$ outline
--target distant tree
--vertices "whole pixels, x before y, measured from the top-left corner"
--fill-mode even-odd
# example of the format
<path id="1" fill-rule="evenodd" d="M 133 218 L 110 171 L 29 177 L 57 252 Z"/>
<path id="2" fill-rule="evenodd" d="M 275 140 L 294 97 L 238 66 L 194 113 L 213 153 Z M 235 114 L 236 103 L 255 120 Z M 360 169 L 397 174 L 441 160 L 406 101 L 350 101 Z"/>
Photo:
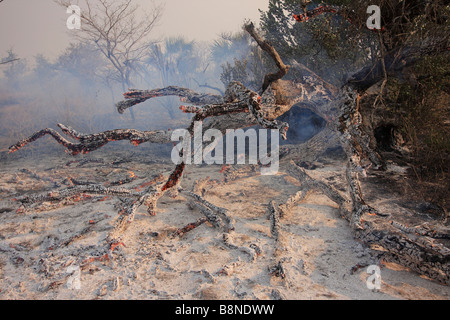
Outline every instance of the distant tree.
<path id="1" fill-rule="evenodd" d="M 195 41 L 189 41 L 181 37 L 172 37 L 164 40 L 163 43 L 151 45 L 148 55 L 145 61 L 147 66 L 157 70 L 160 82 L 163 86 L 174 85 L 188 85 L 192 80 L 193 73 L 197 70 L 200 64 L 200 59 L 196 53 Z"/>
<path id="2" fill-rule="evenodd" d="M 44 79 L 45 80 L 51 78 L 56 75 L 56 69 L 55 64 L 51 63 L 43 54 L 38 54 L 34 57 L 35 63 L 35 67 L 33 68 L 33 72 L 37 77 L 37 78 L 41 80 L 40 83 L 42 83 Z"/>
<path id="3" fill-rule="evenodd" d="M 92 1 L 84 0 L 83 6 L 81 10 L 81 30 L 74 32 L 77 38 L 83 41 L 94 44 L 102 55 L 106 58 L 114 72 L 110 73 L 108 77 L 111 77 L 121 85 L 124 92 L 133 85 L 132 77 L 136 72 L 136 64 L 144 57 L 149 46 L 148 36 L 156 25 L 161 16 L 163 8 L 155 5 L 150 13 L 145 13 L 131 0 L 112 1 L 106 0 L 97 0 L 94 5 Z M 73 4 L 66 0 L 56 0 L 57 3 L 66 8 Z M 134 116 L 132 112 L 131 114 L 134 121 Z"/>
<path id="4" fill-rule="evenodd" d="M 236 33 L 221 33 L 217 39 L 213 43 L 211 47 L 211 51 L 212 59 L 222 63 L 227 62 L 231 62 L 235 59 L 241 60 L 243 58 L 248 54 L 250 46 L 252 45 L 252 40 L 250 36 L 245 32 L 241 31 Z"/>
<path id="5" fill-rule="evenodd" d="M 251 37 L 245 32 L 239 32 L 237 33 L 222 33 L 213 43 L 211 47 L 211 55 L 213 60 L 221 66 L 221 71 L 220 80 L 225 86 L 231 81 L 238 81 L 255 90 L 259 90 L 264 76 L 273 65 L 273 61 L 268 56 L 264 54 L 260 47 L 254 44 Z"/>
<path id="6" fill-rule="evenodd" d="M 146 81 L 154 86 L 160 86 L 165 87 L 173 85 L 187 87 L 195 87 L 195 82 L 199 87 L 206 83 L 206 76 L 208 65 L 200 47 L 195 41 L 190 41 L 182 37 L 169 37 L 160 43 L 152 44 L 149 49 L 147 56 L 142 67 L 147 76 Z M 172 119 L 179 115 L 178 106 L 173 97 L 168 97 L 159 100 L 169 114 Z"/>
<path id="7" fill-rule="evenodd" d="M 7 56 L 1 59 L 0 60 L 0 64 L 5 66 L 3 71 L 4 75 L 8 82 L 11 87 L 17 88 L 19 84 L 19 78 L 25 74 L 27 67 L 26 60 L 20 59 L 18 55 L 12 49 L 7 50 Z"/>
<path id="8" fill-rule="evenodd" d="M 96 46 L 91 43 L 71 43 L 58 58 L 55 64 L 55 68 L 61 71 L 66 72 L 76 77 L 81 78 L 90 82 L 98 81 L 98 78 L 103 78 L 108 74 L 109 64 L 100 56 L 95 54 L 97 50 Z"/>
<path id="9" fill-rule="evenodd" d="M 14 58 L 16 59 L 8 60 L 0 62 L 0 65 L 6 64 L 16 61 L 20 60 L 20 58 Z"/>

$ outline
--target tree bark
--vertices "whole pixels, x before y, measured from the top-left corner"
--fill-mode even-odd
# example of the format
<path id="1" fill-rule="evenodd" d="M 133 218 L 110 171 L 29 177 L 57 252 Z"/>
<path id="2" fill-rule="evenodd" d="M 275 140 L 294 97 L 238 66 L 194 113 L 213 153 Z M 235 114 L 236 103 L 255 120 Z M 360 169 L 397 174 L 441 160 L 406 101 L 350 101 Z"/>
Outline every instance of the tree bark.
<path id="1" fill-rule="evenodd" d="M 346 176 L 349 195 L 348 199 L 326 183 L 314 180 L 303 170 L 295 166 L 289 172 L 302 183 L 302 189 L 278 207 L 273 201 L 269 205 L 271 220 L 271 234 L 276 239 L 280 237 L 282 216 L 304 197 L 306 192 L 311 189 L 319 190 L 339 205 L 340 215 L 348 220 L 357 237 L 370 245 L 379 244 L 396 260 L 415 270 L 445 283 L 449 284 L 449 248 L 436 242 L 427 234 L 412 235 L 386 220 L 388 214 L 380 213 L 365 202 L 359 180 L 359 175 L 364 175 L 367 168 L 361 162 L 367 158 L 376 168 L 383 168 L 384 164 L 381 158 L 371 146 L 368 138 L 361 129 L 362 119 L 359 109 L 360 93 L 380 80 L 379 62 L 354 74 L 342 88 L 337 90 L 304 68 L 305 76 L 297 82 L 281 80 L 289 69 L 282 61 L 275 49 L 257 34 L 252 24 L 247 24 L 245 28 L 263 50 L 267 52 L 275 62 L 280 71 L 266 76 L 260 94 L 248 89 L 238 82 L 231 82 L 223 96 L 198 93 L 189 89 L 172 86 L 154 90 L 133 90 L 124 94 L 125 100 L 117 103 L 118 113 L 151 98 L 163 96 L 177 96 L 193 105 L 180 107 L 185 112 L 194 113 L 188 132 L 193 135 L 194 122 L 212 118 L 203 128 L 217 128 L 223 132 L 227 129 L 247 127 L 257 124 L 264 128 L 277 129 L 285 140 L 288 123 L 277 121 L 276 117 L 286 112 L 295 104 L 303 103 L 327 120 L 327 128 L 305 145 L 313 156 L 323 152 L 325 148 L 339 140 L 347 156 Z M 253 255 L 253 251 L 247 248 L 235 246 L 232 241 L 233 222 L 224 208 L 217 207 L 196 193 L 183 190 L 180 186 L 186 163 L 179 163 L 165 183 L 149 187 L 142 193 L 96 186 L 82 186 L 69 189 L 60 193 L 82 192 L 106 194 L 118 194 L 131 197 L 133 201 L 119 217 L 108 239 L 111 246 L 116 246 L 120 241 L 121 234 L 132 221 L 139 207 L 146 204 L 149 214 L 155 214 L 158 200 L 169 190 L 175 190 L 192 199 L 193 203 L 215 227 L 224 228 L 224 243 L 230 248 L 238 249 Z M 45 135 L 50 135 L 73 155 L 94 151 L 112 141 L 127 140 L 136 146 L 144 142 L 170 143 L 171 131 L 141 131 L 130 129 L 112 130 L 96 134 L 82 134 L 69 127 L 59 124 L 62 132 L 79 142 L 70 142 L 53 129 L 44 129 L 10 147 L 10 152 L 14 152 Z M 427 50 L 410 49 L 403 51 L 400 61 L 393 55 L 386 65 L 387 71 L 394 73 L 418 58 L 416 54 Z M 18 199 L 24 203 L 46 199 L 56 195 L 48 195 Z M 286 276 L 281 259 L 274 270 Z M 438 232 L 448 237 L 448 230 L 443 229 Z"/>

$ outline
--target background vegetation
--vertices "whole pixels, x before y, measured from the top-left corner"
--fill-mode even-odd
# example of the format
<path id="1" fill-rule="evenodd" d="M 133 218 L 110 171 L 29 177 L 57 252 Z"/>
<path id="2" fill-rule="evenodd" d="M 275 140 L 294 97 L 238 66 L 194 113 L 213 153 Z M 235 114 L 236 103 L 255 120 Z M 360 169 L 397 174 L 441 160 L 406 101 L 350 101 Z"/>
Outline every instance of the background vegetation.
<path id="1" fill-rule="evenodd" d="M 86 132 L 98 132 L 109 129 L 131 127 L 142 130 L 164 128 L 187 120 L 185 115 L 178 111 L 178 101 L 169 97 L 145 102 L 152 106 L 137 108 L 134 122 L 129 113 L 118 115 L 113 104 L 120 100 L 125 85 L 140 88 L 153 88 L 174 85 L 188 87 L 195 90 L 222 93 L 230 80 L 238 80 L 256 91 L 267 71 L 273 68 L 271 60 L 254 44 L 246 33 L 222 34 L 212 43 L 200 43 L 179 37 L 159 40 L 146 30 L 139 40 L 139 54 L 131 57 L 115 53 L 122 58 L 123 72 L 111 63 L 108 55 L 100 54 L 102 47 L 91 37 L 79 37 L 53 62 L 41 54 L 32 61 L 21 59 L 11 50 L 2 54 L 1 62 L 13 61 L 0 66 L 0 150 L 5 151 L 9 145 L 37 130 L 61 122 Z M 325 13 L 305 23 L 298 23 L 292 18 L 293 14 L 302 14 L 306 4 L 309 10 L 322 5 L 320 1 L 290 0 L 270 0 L 268 10 L 261 11 L 260 30 L 279 52 L 285 63 L 300 62 L 334 85 L 339 86 L 345 82 L 349 74 L 384 57 L 386 53 L 419 44 L 434 46 L 436 39 L 448 39 L 450 7 L 444 0 L 425 1 L 367 0 L 329 0 L 324 3 L 339 7 L 339 14 Z M 449 128 L 450 124 L 449 109 L 449 50 L 426 55 L 394 77 L 386 77 L 372 92 L 364 106 L 369 128 L 377 139 L 379 151 L 394 153 L 412 166 L 412 176 L 422 188 L 412 188 L 445 208 L 448 204 L 450 149 Z M 383 32 L 372 32 L 365 27 L 367 16 L 366 8 L 370 4 L 380 5 Z M 389 128 L 391 148 L 380 141 L 380 128 Z M 108 48 L 109 38 L 104 38 L 103 48 Z M 288 78 L 300 76 L 290 71 Z"/>

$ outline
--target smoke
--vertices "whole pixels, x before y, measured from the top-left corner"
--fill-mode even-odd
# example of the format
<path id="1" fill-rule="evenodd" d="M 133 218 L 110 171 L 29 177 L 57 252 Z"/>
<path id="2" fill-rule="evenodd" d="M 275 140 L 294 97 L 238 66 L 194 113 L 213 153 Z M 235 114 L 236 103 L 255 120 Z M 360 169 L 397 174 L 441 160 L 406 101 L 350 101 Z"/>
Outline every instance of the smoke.
<path id="1" fill-rule="evenodd" d="M 282 144 L 297 144 L 306 142 L 320 132 L 326 125 L 326 121 L 322 118 L 308 109 L 300 108 L 302 107 L 295 105 L 287 112 L 278 118 L 278 120 L 288 122 L 289 124 L 289 129 L 287 133 L 287 140 L 283 141 L 282 140 Z"/>
<path id="2" fill-rule="evenodd" d="M 136 120 L 132 121 L 130 113 L 119 114 L 115 108 L 115 103 L 123 99 L 123 88 L 114 70 L 93 45 L 82 43 L 72 43 L 56 58 L 51 60 L 43 55 L 38 55 L 31 61 L 23 59 L 0 65 L 0 150 L 3 154 L 10 145 L 44 128 L 57 128 L 56 123 L 68 125 L 83 133 L 94 133 L 121 128 L 132 128 L 140 130 L 150 130 L 184 128 L 188 126 L 190 116 L 178 109 L 181 103 L 177 97 L 164 97 L 152 99 L 133 108 Z M 135 64 L 132 82 L 133 88 L 159 88 L 171 85 L 186 87 L 198 91 L 218 94 L 226 89 L 220 81 L 221 63 L 232 58 L 223 56 L 219 59 L 214 60 L 210 43 L 198 43 L 178 37 L 165 39 L 157 45 L 160 60 L 155 61 L 155 46 L 150 46 L 147 54 L 140 62 Z M 64 148 L 50 138 L 43 138 L 28 146 L 16 155 L 25 154 L 27 149 L 36 152 L 48 152 L 54 149 L 60 152 Z M 126 142 L 110 143 L 116 149 L 137 150 Z M 17 55 L 11 50 L 0 55 L 0 62 L 10 61 Z M 146 144 L 136 149 L 147 150 L 156 148 Z M 170 157 L 170 146 L 163 148 Z"/>
<path id="3" fill-rule="evenodd" d="M 33 61 L 19 60 L 0 66 L 0 151 L 5 152 L 9 146 L 41 129 L 48 128 L 57 129 L 56 123 L 62 123 L 84 133 L 94 133 L 121 128 L 132 128 L 140 130 L 149 130 L 186 128 L 189 124 L 191 115 L 187 115 L 177 108 L 182 103 L 175 97 L 164 97 L 151 99 L 134 107 L 135 122 L 128 111 L 121 115 L 115 108 L 115 103 L 123 99 L 123 89 L 114 70 L 93 45 L 85 43 L 72 43 L 53 61 L 42 55 L 37 55 Z M 231 66 L 227 81 L 242 80 L 250 87 L 262 82 L 262 76 L 267 72 L 267 63 L 247 34 L 243 32 L 235 34 L 223 34 L 214 42 L 194 42 L 181 37 L 167 38 L 149 47 L 147 55 L 133 67 L 135 71 L 132 77 L 133 88 L 158 88 L 174 85 L 190 88 L 197 91 L 218 94 L 225 92 L 225 82 L 221 81 L 226 70 L 225 65 Z M 324 120 L 308 111 L 295 107 L 280 119 L 290 123 L 287 143 L 295 144 L 305 142 L 320 131 L 324 125 Z M 171 146 L 164 146 L 145 144 L 136 148 L 125 141 L 111 143 L 103 149 L 163 154 L 170 158 Z M 64 149 L 51 138 L 43 138 L 25 148 L 15 156 L 25 155 L 27 149 L 37 153 L 60 152 Z M 12 51 L 3 55 L 5 60 L 15 55 Z M 236 64 L 235 61 L 246 61 L 245 65 Z M 244 79 L 236 79 L 237 75 Z"/>

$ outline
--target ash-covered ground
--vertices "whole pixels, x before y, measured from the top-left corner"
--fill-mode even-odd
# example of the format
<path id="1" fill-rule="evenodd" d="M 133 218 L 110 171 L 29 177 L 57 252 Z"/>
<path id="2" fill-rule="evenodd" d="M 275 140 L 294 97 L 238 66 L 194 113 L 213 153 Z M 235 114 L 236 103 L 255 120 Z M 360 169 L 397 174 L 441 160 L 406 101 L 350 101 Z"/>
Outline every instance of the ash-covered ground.
<path id="1" fill-rule="evenodd" d="M 347 221 L 339 217 L 337 205 L 321 194 L 312 191 L 288 216 L 281 218 L 282 252 L 276 252 L 276 244 L 271 234 L 267 206 L 270 200 L 282 200 L 298 191 L 299 183 L 285 172 L 287 163 L 282 162 L 278 175 L 262 176 L 250 165 L 233 166 L 230 171 L 216 165 L 188 166 L 180 185 L 189 190 L 196 180 L 210 177 L 204 189 L 204 198 L 214 204 L 227 209 L 235 222 L 235 230 L 232 235 L 233 247 L 223 240 L 223 232 L 206 222 L 180 236 L 176 231 L 185 226 L 202 218 L 202 213 L 191 207 L 182 194 L 172 199 L 168 194 L 159 200 L 157 216 L 150 216 L 142 206 L 133 222 L 124 232 L 122 241 L 108 256 L 104 255 L 106 237 L 119 215 L 121 200 L 116 197 L 79 195 L 61 201 L 37 203 L 22 209 L 13 199 L 20 196 L 65 189 L 76 183 L 93 183 L 137 189 L 160 174 L 169 175 L 174 166 L 168 158 L 147 155 L 143 152 L 120 151 L 111 148 L 76 158 L 59 153 L 41 153 L 31 156 L 2 157 L 0 171 L 0 299 L 303 299 L 449 299 L 449 288 L 396 264 L 384 262 L 381 255 L 354 239 Z M 309 166 L 308 175 L 328 182 L 345 194 L 344 160 L 324 159 Z M 367 267 L 377 263 L 381 268 L 381 289 L 369 290 Z M 394 203 L 394 196 L 383 193 L 383 187 L 372 184 L 370 199 L 377 203 Z M 272 270 L 279 260 L 283 261 L 284 278 Z M 392 165 L 391 175 L 402 175 L 402 168 Z M 257 255 L 245 248 L 259 248 Z"/>

